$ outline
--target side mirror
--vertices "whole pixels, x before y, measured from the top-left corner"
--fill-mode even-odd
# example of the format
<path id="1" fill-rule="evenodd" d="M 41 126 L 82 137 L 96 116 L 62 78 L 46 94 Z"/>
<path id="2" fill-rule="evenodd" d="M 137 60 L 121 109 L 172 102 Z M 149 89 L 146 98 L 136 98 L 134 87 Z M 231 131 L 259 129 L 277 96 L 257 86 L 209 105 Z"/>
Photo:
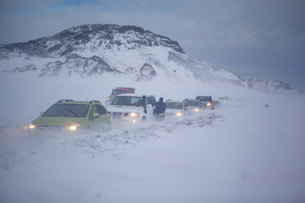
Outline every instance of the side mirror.
<path id="1" fill-rule="evenodd" d="M 92 115 L 93 119 L 95 118 L 99 118 L 100 114 L 98 113 L 93 113 L 93 117 Z"/>

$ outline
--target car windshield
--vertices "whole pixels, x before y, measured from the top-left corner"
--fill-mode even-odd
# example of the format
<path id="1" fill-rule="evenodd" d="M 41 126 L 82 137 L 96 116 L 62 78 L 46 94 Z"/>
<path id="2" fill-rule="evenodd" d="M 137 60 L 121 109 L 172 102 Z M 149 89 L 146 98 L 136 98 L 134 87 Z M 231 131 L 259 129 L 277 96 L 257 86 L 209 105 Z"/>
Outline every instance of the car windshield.
<path id="1" fill-rule="evenodd" d="M 199 101 L 197 100 L 186 100 L 186 103 L 190 106 L 199 106 Z"/>
<path id="2" fill-rule="evenodd" d="M 195 98 L 198 99 L 202 101 L 212 101 L 211 97 L 207 96 L 200 96 Z"/>
<path id="3" fill-rule="evenodd" d="M 126 96 L 116 96 L 111 104 L 114 105 L 120 105 L 137 106 L 141 106 L 143 105 L 143 101 L 142 97 Z"/>
<path id="4" fill-rule="evenodd" d="M 125 94 L 129 92 L 126 90 L 113 90 L 112 93 L 112 95 Z"/>
<path id="5" fill-rule="evenodd" d="M 86 117 L 89 107 L 89 105 L 87 104 L 55 104 L 49 108 L 43 115 L 45 117 Z"/>
<path id="6" fill-rule="evenodd" d="M 166 102 L 165 105 L 166 103 L 166 108 L 169 109 L 182 109 L 183 108 L 183 104 L 180 102 Z"/>

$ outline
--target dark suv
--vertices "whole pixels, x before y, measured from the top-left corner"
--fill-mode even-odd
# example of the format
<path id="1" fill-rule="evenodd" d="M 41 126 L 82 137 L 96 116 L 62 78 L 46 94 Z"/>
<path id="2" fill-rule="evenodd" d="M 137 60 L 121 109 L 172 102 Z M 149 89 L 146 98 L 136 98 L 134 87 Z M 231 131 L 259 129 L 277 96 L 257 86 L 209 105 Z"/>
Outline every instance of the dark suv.
<path id="1" fill-rule="evenodd" d="M 200 102 L 200 106 L 204 108 L 205 109 L 212 109 L 213 111 L 214 107 L 212 100 L 212 97 L 210 96 L 198 96 L 197 95 L 196 100 L 199 100 Z"/>

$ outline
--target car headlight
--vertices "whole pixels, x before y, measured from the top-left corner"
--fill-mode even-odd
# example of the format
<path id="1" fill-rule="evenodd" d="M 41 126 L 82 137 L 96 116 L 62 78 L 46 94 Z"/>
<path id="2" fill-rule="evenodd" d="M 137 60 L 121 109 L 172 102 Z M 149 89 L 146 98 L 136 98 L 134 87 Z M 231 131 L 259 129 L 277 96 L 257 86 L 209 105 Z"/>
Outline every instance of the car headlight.
<path id="1" fill-rule="evenodd" d="M 133 112 L 129 114 L 130 116 L 130 117 L 134 118 L 139 117 L 139 114 L 134 112 Z"/>
<path id="2" fill-rule="evenodd" d="M 30 123 L 28 127 L 30 130 L 34 130 L 36 127 L 34 124 Z"/>
<path id="3" fill-rule="evenodd" d="M 79 128 L 79 124 L 75 124 L 77 125 L 72 125 L 67 127 L 68 130 L 71 131 L 75 131 Z"/>
<path id="4" fill-rule="evenodd" d="M 205 105 L 209 106 L 213 105 L 209 102 Z"/>
<path id="5" fill-rule="evenodd" d="M 183 115 L 182 114 L 181 112 L 177 112 L 176 115 L 177 116 L 179 117 Z"/>
<path id="6" fill-rule="evenodd" d="M 194 109 L 195 112 L 199 112 L 199 109 L 197 108 Z"/>
<path id="7" fill-rule="evenodd" d="M 108 97 L 105 99 L 108 101 L 111 99 Z"/>

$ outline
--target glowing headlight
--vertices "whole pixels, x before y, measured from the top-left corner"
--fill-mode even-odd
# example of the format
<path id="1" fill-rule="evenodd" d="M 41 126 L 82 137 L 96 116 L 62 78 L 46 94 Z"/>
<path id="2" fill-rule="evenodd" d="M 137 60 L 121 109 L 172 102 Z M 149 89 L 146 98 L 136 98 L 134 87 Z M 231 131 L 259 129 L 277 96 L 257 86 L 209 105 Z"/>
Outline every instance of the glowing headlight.
<path id="1" fill-rule="evenodd" d="M 182 114 L 181 112 L 177 112 L 179 113 L 175 113 L 177 114 L 175 115 L 179 117 L 183 115 Z"/>
<path id="2" fill-rule="evenodd" d="M 133 112 L 131 114 L 130 112 L 130 117 L 136 118 L 134 117 L 139 117 L 139 114 L 134 112 Z"/>
<path id="3" fill-rule="evenodd" d="M 213 105 L 209 102 L 205 105 L 209 106 Z"/>
<path id="4" fill-rule="evenodd" d="M 111 99 L 108 97 L 105 99 L 108 101 Z"/>
<path id="5" fill-rule="evenodd" d="M 197 108 L 193 110 L 196 112 L 199 112 L 199 109 Z"/>
<path id="6" fill-rule="evenodd" d="M 79 125 L 72 125 L 67 128 L 67 129 L 71 131 L 76 131 L 78 129 Z"/>
<path id="7" fill-rule="evenodd" d="M 32 130 L 36 128 L 36 126 L 35 125 L 30 123 L 28 127 L 31 131 Z"/>

